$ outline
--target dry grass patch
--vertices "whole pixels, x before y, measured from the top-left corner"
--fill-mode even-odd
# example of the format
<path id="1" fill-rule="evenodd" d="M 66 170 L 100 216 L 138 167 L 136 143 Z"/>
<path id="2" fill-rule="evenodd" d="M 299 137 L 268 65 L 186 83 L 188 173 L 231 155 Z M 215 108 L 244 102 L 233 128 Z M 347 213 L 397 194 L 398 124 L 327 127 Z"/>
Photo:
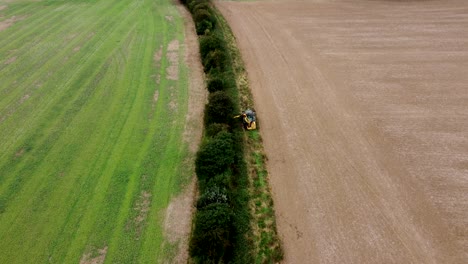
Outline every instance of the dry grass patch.
<path id="1" fill-rule="evenodd" d="M 80 261 L 80 264 L 100 264 L 104 263 L 107 253 L 108 248 L 106 245 L 105 247 L 101 249 L 97 249 L 94 256 L 93 257 L 93 252 L 87 253 L 83 255 Z"/>
<path id="2" fill-rule="evenodd" d="M 168 242 L 178 248 L 177 254 L 172 261 L 174 263 L 185 263 L 188 258 L 188 239 L 190 231 L 191 219 L 194 208 L 193 206 L 193 202 L 195 194 L 195 176 L 192 181 L 179 196 L 173 198 L 166 210 L 165 216 L 164 227 L 165 236 Z"/>
<path id="3" fill-rule="evenodd" d="M 12 57 L 8 59 L 3 63 L 6 65 L 8 65 L 16 61 L 17 57 L 15 56 L 13 57 Z"/>
<path id="4" fill-rule="evenodd" d="M 169 63 L 169 65 L 166 70 L 167 75 L 167 79 L 172 80 L 178 80 L 179 76 L 179 42 L 178 40 L 174 40 L 169 43 L 167 51 L 167 56 Z"/>
<path id="5" fill-rule="evenodd" d="M 15 22 L 20 21 L 26 18 L 26 16 L 20 16 L 18 17 L 14 16 L 12 17 L 0 22 L 0 31 L 1 31 L 5 30 L 14 24 Z"/>

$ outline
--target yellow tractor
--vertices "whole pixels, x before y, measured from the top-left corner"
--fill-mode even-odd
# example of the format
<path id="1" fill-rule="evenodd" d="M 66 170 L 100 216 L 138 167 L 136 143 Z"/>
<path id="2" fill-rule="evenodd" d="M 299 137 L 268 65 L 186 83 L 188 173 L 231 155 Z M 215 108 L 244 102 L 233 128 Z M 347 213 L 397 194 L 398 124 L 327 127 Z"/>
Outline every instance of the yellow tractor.
<path id="1" fill-rule="evenodd" d="M 252 110 L 250 109 L 246 109 L 248 110 L 243 111 L 241 115 L 238 115 L 233 118 L 237 118 L 241 117 L 244 129 L 249 130 L 255 130 L 256 128 L 256 113 Z"/>

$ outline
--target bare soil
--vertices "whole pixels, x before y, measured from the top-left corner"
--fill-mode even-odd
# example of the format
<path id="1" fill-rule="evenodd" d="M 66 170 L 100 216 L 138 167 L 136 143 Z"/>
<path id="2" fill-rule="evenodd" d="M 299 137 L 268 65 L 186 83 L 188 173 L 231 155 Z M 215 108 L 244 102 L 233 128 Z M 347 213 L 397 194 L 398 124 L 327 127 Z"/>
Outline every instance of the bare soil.
<path id="1" fill-rule="evenodd" d="M 468 263 L 468 53 L 468 4 L 463 0 L 431 1 L 378 1 L 313 0 L 309 1 L 237 2 L 216 2 L 219 8 L 232 27 L 246 64 L 266 150 L 279 231 L 285 250 L 285 263 Z"/>

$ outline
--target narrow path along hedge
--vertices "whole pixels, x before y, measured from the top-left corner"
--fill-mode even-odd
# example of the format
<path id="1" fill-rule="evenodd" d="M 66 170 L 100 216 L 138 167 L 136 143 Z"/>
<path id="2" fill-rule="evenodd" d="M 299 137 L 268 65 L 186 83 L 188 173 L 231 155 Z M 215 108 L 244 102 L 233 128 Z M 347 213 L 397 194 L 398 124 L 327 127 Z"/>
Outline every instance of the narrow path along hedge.
<path id="1" fill-rule="evenodd" d="M 197 203 L 197 210 L 194 217 L 189 249 L 192 263 L 273 263 L 282 259 L 282 253 L 274 226 L 274 235 L 270 235 L 273 247 L 259 242 L 264 236 L 260 234 L 253 234 L 252 229 L 253 222 L 251 206 L 252 202 L 249 192 L 250 183 L 245 158 L 245 145 L 246 138 L 240 122 L 232 117 L 240 113 L 240 104 L 239 93 L 236 82 L 236 76 L 231 55 L 225 35 L 226 25 L 222 26 L 219 19 L 219 14 L 209 0 L 181 0 L 191 13 L 199 36 L 201 60 L 207 82 L 207 88 L 210 93 L 208 102 L 205 108 L 205 130 L 204 137 L 196 158 L 195 165 L 199 189 L 199 197 Z M 254 256 L 260 252 L 266 252 L 261 258 Z M 266 249 L 257 249 L 263 245 Z M 273 213 L 273 225 L 275 225 Z M 267 252 L 273 251 L 273 255 Z"/>

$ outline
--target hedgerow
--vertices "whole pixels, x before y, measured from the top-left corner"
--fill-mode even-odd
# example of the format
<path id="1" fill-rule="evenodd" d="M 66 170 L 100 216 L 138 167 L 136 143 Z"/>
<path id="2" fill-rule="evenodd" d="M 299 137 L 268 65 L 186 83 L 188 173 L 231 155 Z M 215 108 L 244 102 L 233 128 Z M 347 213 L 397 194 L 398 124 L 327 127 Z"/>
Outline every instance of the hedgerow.
<path id="1" fill-rule="evenodd" d="M 207 88 L 210 93 L 213 93 L 217 91 L 224 91 L 228 90 L 235 89 L 236 85 L 235 80 L 232 75 L 233 74 L 229 72 L 217 73 L 213 72 L 210 74 L 210 78 L 207 82 Z"/>
<path id="2" fill-rule="evenodd" d="M 192 18 L 193 17 L 193 13 L 195 8 L 199 5 L 201 4 L 205 4 L 209 6 L 210 2 L 210 0 L 182 0 L 182 4 L 183 3 L 187 6 L 189 10 L 192 14 Z M 206 8 L 209 9 L 211 9 L 211 7 Z"/>
<path id="3" fill-rule="evenodd" d="M 215 176 L 223 173 L 233 164 L 234 160 L 234 144 L 231 133 L 226 132 L 220 132 L 217 136 L 202 145 L 197 153 L 195 163 L 195 169 L 198 179 L 206 181 Z"/>
<path id="4" fill-rule="evenodd" d="M 195 226 L 189 248 L 191 256 L 193 257 L 196 262 L 205 263 L 219 263 L 228 262 L 228 260 L 224 258 L 229 246 L 231 246 L 232 224 L 233 213 L 231 208 L 225 203 L 215 203 L 209 205 L 198 211 L 195 217 Z"/>
<path id="5" fill-rule="evenodd" d="M 219 78 L 212 78 L 214 79 L 210 79 L 207 84 L 207 88 L 210 93 L 218 91 L 222 91 L 226 88 L 224 84 L 223 79 Z"/>
<path id="6" fill-rule="evenodd" d="M 225 92 L 221 91 L 217 91 L 209 95 L 208 99 L 208 103 L 205 108 L 205 123 L 207 124 L 216 123 L 233 124 L 235 111 L 236 108 L 234 103 L 230 96 Z"/>
<path id="7" fill-rule="evenodd" d="M 202 3 L 198 3 L 194 5 L 192 9 L 194 10 L 192 11 L 194 14 L 199 10 L 201 9 L 206 10 L 209 12 L 210 12 L 211 8 L 210 4 L 207 2 L 200 2 Z M 212 17 L 211 15 L 210 20 L 216 21 L 212 19 L 213 16 Z"/>
<path id="8" fill-rule="evenodd" d="M 226 48 L 225 44 L 223 40 L 219 35 L 220 34 L 213 34 L 209 35 L 200 37 L 200 55 L 202 59 L 202 60 L 206 57 L 209 52 L 219 49 L 220 50 L 226 50 Z"/>
<path id="9" fill-rule="evenodd" d="M 228 204 L 228 193 L 225 187 L 220 187 L 220 186 L 216 184 L 212 184 L 212 185 L 206 187 L 202 194 L 200 196 L 197 202 L 197 209 L 202 209 L 207 206 L 211 204 Z"/>
<path id="10" fill-rule="evenodd" d="M 207 125 L 205 129 L 205 135 L 208 137 L 213 137 L 217 135 L 219 133 L 225 131 L 226 133 L 229 129 L 229 125 L 221 123 L 213 123 L 208 125 Z"/>
<path id="11" fill-rule="evenodd" d="M 213 29 L 215 25 L 215 21 L 214 17 L 207 8 L 206 10 L 204 4 L 200 4 L 195 6 L 193 13 L 194 14 L 193 16 L 196 28 L 196 31 L 198 35 L 202 35 L 207 34 Z"/>
<path id="12" fill-rule="evenodd" d="M 242 128 L 240 124 L 236 126 L 234 117 L 238 111 L 239 100 L 235 76 L 233 72 L 229 53 L 223 31 L 218 27 L 219 23 L 212 5 L 209 0 L 182 0 L 192 14 L 199 37 L 201 60 L 207 80 L 207 88 L 210 93 L 205 110 L 205 125 L 204 142 L 197 153 L 195 166 L 200 194 L 194 219 L 194 226 L 190 242 L 190 255 L 194 263 L 253 263 L 254 259 L 251 249 L 253 244 L 248 234 L 250 230 L 250 215 L 248 207 L 249 200 L 247 167 L 244 158 L 244 141 Z"/>
<path id="13" fill-rule="evenodd" d="M 223 39 L 217 34 L 213 33 L 214 34 L 206 35 L 200 38 L 200 53 L 205 74 L 206 73 L 212 73 L 213 69 L 215 73 L 220 73 L 224 72 L 228 69 L 229 65 L 229 58 L 228 51 Z"/>

